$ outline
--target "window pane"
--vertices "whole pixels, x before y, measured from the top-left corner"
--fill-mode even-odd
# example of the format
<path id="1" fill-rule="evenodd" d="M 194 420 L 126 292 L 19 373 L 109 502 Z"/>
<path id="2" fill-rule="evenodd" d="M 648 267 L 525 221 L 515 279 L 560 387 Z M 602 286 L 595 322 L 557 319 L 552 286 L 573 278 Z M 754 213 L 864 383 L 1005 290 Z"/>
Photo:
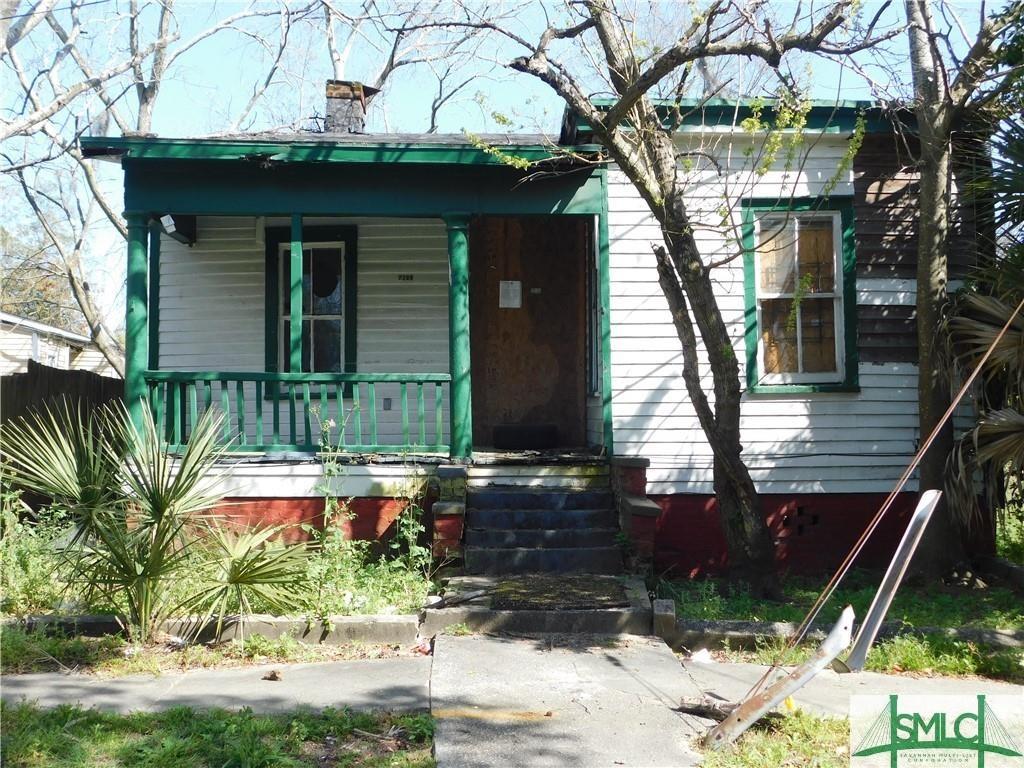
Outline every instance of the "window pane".
<path id="1" fill-rule="evenodd" d="M 829 293 L 834 290 L 835 276 L 833 232 L 833 222 L 831 218 L 827 219 L 814 218 L 800 220 L 798 249 L 799 271 L 801 281 L 810 276 L 808 287 L 810 293 Z"/>
<path id="2" fill-rule="evenodd" d="M 302 372 L 311 372 L 310 363 L 311 329 L 311 321 L 308 319 L 303 319 L 302 326 L 303 331 L 302 336 L 301 365 Z"/>
<path id="3" fill-rule="evenodd" d="M 314 370 L 318 372 L 342 372 L 342 320 L 318 320 L 312 321 L 315 327 L 314 338 Z"/>
<path id="4" fill-rule="evenodd" d="M 800 303 L 801 335 L 803 350 L 803 364 L 805 372 L 833 372 L 837 370 L 835 348 L 835 302 L 831 299 L 805 299 Z"/>
<path id="5" fill-rule="evenodd" d="M 302 299 L 302 314 L 310 314 L 312 281 L 311 272 L 311 251 L 307 249 L 303 251 Z"/>
<path id="6" fill-rule="evenodd" d="M 774 299 L 761 301 L 762 333 L 762 340 L 764 348 L 764 373 L 772 374 L 797 372 L 798 366 L 796 326 L 790 327 L 790 319 L 793 303 L 792 299 Z"/>
<path id="7" fill-rule="evenodd" d="M 312 255 L 312 294 L 313 306 L 312 313 L 316 315 L 342 315 L 342 261 L 340 249 L 314 249 Z"/>
<path id="8" fill-rule="evenodd" d="M 795 279 L 795 229 L 793 221 L 775 217 L 767 217 L 761 220 L 758 249 L 761 273 L 760 278 L 760 290 L 773 293 L 790 293 L 794 291 Z"/>

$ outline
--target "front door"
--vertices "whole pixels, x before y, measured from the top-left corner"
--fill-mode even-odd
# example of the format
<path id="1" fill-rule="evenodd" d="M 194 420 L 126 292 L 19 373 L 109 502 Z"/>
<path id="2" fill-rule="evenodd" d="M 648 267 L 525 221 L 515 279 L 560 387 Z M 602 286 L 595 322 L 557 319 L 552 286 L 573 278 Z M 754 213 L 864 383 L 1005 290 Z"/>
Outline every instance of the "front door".
<path id="1" fill-rule="evenodd" d="M 586 364 L 586 273 L 590 218 L 564 217 L 486 217 L 475 220 L 470 227 L 470 328 L 472 363 L 473 431 L 475 448 L 520 449 L 572 448 L 585 446 Z"/>

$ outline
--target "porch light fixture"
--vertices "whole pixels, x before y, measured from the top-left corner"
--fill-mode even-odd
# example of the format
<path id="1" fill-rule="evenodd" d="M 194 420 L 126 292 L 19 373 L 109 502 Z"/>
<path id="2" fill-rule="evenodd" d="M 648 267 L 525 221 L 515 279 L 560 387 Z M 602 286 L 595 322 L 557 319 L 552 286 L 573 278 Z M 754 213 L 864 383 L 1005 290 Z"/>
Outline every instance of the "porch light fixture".
<path id="1" fill-rule="evenodd" d="M 159 221 L 165 234 L 180 243 L 190 246 L 195 245 L 195 227 L 192 228 L 191 234 L 184 231 L 178 225 L 173 215 L 168 214 L 160 216 Z"/>

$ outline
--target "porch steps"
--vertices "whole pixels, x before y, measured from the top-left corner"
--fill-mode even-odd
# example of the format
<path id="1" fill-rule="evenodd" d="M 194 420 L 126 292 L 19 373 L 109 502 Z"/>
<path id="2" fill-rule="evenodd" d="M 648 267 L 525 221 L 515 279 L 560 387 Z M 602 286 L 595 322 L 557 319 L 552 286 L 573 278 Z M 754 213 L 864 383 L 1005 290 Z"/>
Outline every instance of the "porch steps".
<path id="1" fill-rule="evenodd" d="M 622 552 L 616 542 L 617 520 L 606 466 L 586 465 L 582 467 L 475 467 L 470 469 L 467 502 L 464 558 L 466 573 L 476 575 L 501 575 L 535 573 L 570 573 L 615 574 L 622 572 Z"/>

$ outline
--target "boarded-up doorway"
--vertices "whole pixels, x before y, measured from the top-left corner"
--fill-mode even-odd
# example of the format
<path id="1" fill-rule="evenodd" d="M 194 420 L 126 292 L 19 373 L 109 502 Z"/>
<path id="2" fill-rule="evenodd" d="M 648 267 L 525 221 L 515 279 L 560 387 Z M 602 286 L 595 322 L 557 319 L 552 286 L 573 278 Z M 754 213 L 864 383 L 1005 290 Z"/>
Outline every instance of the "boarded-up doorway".
<path id="1" fill-rule="evenodd" d="M 475 220 L 470 229 L 470 327 L 472 360 L 473 438 L 475 447 L 539 449 L 583 447 L 586 443 L 585 420 L 586 391 L 586 276 L 590 220 L 572 217 L 487 217 Z"/>

